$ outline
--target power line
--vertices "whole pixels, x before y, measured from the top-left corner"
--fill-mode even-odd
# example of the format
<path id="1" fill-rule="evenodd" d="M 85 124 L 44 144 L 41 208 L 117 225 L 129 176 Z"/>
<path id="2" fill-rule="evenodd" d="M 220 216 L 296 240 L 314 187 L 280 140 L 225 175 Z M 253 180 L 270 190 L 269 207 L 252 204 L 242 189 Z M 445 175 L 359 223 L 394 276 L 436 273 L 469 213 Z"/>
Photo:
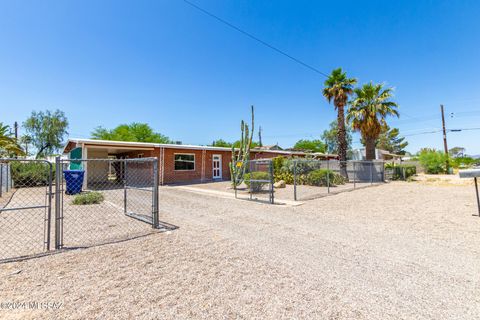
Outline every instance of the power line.
<path id="1" fill-rule="evenodd" d="M 193 3 L 187 0 L 182 0 L 187 4 L 194 8 L 211 17 L 233 29 L 245 35 L 267 47 L 286 57 L 303 66 L 315 72 L 328 78 L 329 76 L 313 66 L 302 61 L 283 51 L 261 39 L 246 31 L 245 31 L 231 23 L 204 9 Z"/>

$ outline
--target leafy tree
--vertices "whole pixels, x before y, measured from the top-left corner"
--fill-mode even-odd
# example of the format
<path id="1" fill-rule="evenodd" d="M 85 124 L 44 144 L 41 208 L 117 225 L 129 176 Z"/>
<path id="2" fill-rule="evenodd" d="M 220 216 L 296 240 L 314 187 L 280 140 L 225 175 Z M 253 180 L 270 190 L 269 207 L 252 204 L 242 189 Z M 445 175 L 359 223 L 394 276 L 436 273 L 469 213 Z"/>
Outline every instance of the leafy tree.
<path id="1" fill-rule="evenodd" d="M 448 158 L 445 153 L 440 151 L 436 151 L 432 149 L 425 148 L 420 151 L 419 155 L 419 159 L 420 163 L 424 168 L 426 173 L 433 174 L 446 173 L 446 162 Z"/>
<path id="2" fill-rule="evenodd" d="M 31 138 L 32 143 L 36 149 L 36 158 L 43 157 L 54 153 L 63 146 L 64 137 L 68 134 L 67 130 L 68 126 L 68 121 L 63 111 L 58 110 L 52 111 L 48 110 L 44 112 L 42 111 L 39 112 L 33 111 L 30 117 L 25 121 L 23 125 L 27 133 Z"/>
<path id="3" fill-rule="evenodd" d="M 24 151 L 22 149 L 18 144 L 15 138 L 11 136 L 9 128 L 9 126 L 4 124 L 0 122 L 0 155 L 3 156 L 20 155 L 24 155 Z"/>
<path id="4" fill-rule="evenodd" d="M 346 137 L 345 118 L 344 109 L 348 101 L 348 97 L 353 93 L 354 84 L 358 83 L 356 79 L 347 77 L 346 72 L 343 72 L 341 68 L 334 69 L 330 75 L 324 83 L 323 95 L 327 99 L 329 103 L 333 101 L 337 114 L 338 132 L 337 130 L 338 148 L 338 152 L 340 163 L 340 171 L 343 177 L 347 177 L 346 163 L 347 157 L 347 149 L 348 147 Z"/>
<path id="5" fill-rule="evenodd" d="M 404 137 L 399 137 L 399 128 L 391 128 L 387 125 L 382 128 L 382 131 L 377 141 L 377 148 L 381 149 L 386 150 L 392 153 L 401 155 L 405 155 L 406 151 L 404 149 L 408 146 L 408 142 L 406 141 Z"/>
<path id="6" fill-rule="evenodd" d="M 390 100 L 393 95 L 393 88 L 384 88 L 382 84 L 367 83 L 361 87 L 354 90 L 355 96 L 347 112 L 347 120 L 351 125 L 353 129 L 359 131 L 365 144 L 366 152 L 366 160 L 372 160 L 376 158 L 375 151 L 376 142 L 380 135 L 384 126 L 386 126 L 386 117 L 390 115 L 399 116 L 397 109 L 398 105 Z"/>
<path id="7" fill-rule="evenodd" d="M 214 140 L 211 146 L 222 147 L 226 147 L 230 148 L 232 145 L 233 144 L 222 139 L 217 139 L 219 140 Z"/>
<path id="8" fill-rule="evenodd" d="M 138 123 L 134 122 L 130 124 L 122 124 L 118 126 L 113 129 L 106 129 L 100 126 L 100 127 L 95 128 L 91 135 L 93 139 L 104 140 L 125 141 L 140 142 L 163 143 L 169 144 L 173 142 L 166 136 L 156 132 L 146 123 Z"/>
<path id="9" fill-rule="evenodd" d="M 329 129 L 324 131 L 321 137 L 326 145 L 326 152 L 334 154 L 338 154 L 338 129 L 337 120 L 335 120 L 330 123 Z M 350 127 L 346 127 L 346 134 L 347 150 L 351 150 L 352 146 L 352 133 Z"/>
<path id="10" fill-rule="evenodd" d="M 22 135 L 24 136 L 21 136 L 18 142 L 23 147 L 25 151 L 25 155 L 27 156 L 29 155 L 28 148 L 29 150 L 29 145 L 31 144 L 33 140 L 32 140 L 31 136 L 27 135 Z"/>
<path id="11" fill-rule="evenodd" d="M 232 144 L 234 148 L 239 148 L 241 146 L 241 142 L 242 141 L 238 140 L 236 141 Z M 260 147 L 259 142 L 251 141 L 250 149 L 251 148 Z"/>
<path id="12" fill-rule="evenodd" d="M 310 140 L 303 139 L 296 142 L 293 148 L 296 150 L 300 150 L 307 151 L 325 153 L 327 148 L 326 144 L 322 141 L 318 139 Z"/>

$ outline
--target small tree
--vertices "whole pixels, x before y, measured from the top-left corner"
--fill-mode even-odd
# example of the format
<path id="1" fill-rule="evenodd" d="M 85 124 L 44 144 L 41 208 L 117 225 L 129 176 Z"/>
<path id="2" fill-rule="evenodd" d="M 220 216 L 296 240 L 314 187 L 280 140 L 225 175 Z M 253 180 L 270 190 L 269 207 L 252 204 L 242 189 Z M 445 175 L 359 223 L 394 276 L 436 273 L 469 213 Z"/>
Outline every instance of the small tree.
<path id="1" fill-rule="evenodd" d="M 124 141 L 141 142 L 162 143 L 169 144 L 173 142 L 166 136 L 156 132 L 146 123 L 138 123 L 134 122 L 130 124 L 123 124 L 119 125 L 113 129 L 108 130 L 102 127 L 95 128 L 91 135 L 93 139 L 104 140 Z"/>
<path id="2" fill-rule="evenodd" d="M 426 149 L 421 150 L 419 154 L 419 160 L 424 169 L 426 173 L 433 174 L 446 173 L 446 164 L 447 158 L 446 154 L 440 151 L 437 151 L 433 149 Z"/>
<path id="3" fill-rule="evenodd" d="M 386 150 L 392 153 L 401 155 L 405 155 L 406 151 L 404 149 L 408 146 L 408 142 L 404 138 L 399 136 L 399 128 L 391 128 L 387 125 L 388 126 L 384 126 L 376 144 L 377 148 L 381 149 Z"/>
<path id="4" fill-rule="evenodd" d="M 252 104 L 251 109 L 251 132 L 249 126 L 242 119 L 241 124 L 241 136 L 240 143 L 238 147 L 232 146 L 232 159 L 230 165 L 230 170 L 232 185 L 236 188 L 243 181 L 250 154 L 250 148 L 251 148 L 254 131 L 254 108 Z"/>
<path id="5" fill-rule="evenodd" d="M 48 110 L 44 112 L 42 111 L 39 112 L 33 111 L 30 117 L 25 121 L 23 125 L 27 133 L 31 137 L 32 143 L 36 149 L 36 158 L 43 157 L 50 155 L 58 151 L 63 145 L 64 137 L 68 134 L 67 130 L 68 126 L 68 121 L 63 111 L 58 110 L 52 111 Z"/>
<path id="6" fill-rule="evenodd" d="M 326 144 L 322 141 L 318 139 L 310 140 L 302 139 L 298 141 L 297 141 L 293 147 L 293 149 L 297 150 L 315 152 L 325 153 L 327 148 Z"/>
<path id="7" fill-rule="evenodd" d="M 217 139 L 219 140 L 214 140 L 212 144 L 212 146 L 219 147 L 226 147 L 230 148 L 232 145 L 233 144 L 222 139 Z"/>
<path id="8" fill-rule="evenodd" d="M 328 130 L 324 130 L 324 131 L 321 137 L 325 143 L 326 145 L 326 152 L 331 153 L 337 153 L 338 155 L 338 129 L 337 120 L 330 122 L 329 128 Z M 351 150 L 352 146 L 352 133 L 350 127 L 346 127 L 346 134 L 347 150 Z"/>

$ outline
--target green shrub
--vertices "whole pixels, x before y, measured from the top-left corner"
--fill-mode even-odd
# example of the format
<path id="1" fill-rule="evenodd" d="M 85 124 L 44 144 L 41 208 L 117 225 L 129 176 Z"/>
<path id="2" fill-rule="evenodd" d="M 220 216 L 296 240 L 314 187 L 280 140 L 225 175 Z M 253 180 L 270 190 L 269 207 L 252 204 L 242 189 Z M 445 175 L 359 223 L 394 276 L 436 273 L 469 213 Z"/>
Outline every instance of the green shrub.
<path id="1" fill-rule="evenodd" d="M 269 182 L 249 181 L 252 180 L 270 180 L 270 174 L 267 172 L 253 171 L 255 172 L 247 173 L 244 176 L 244 181 L 247 186 L 253 191 L 251 192 L 258 192 L 262 190 L 263 186 L 269 184 Z"/>
<path id="2" fill-rule="evenodd" d="M 446 166 L 447 156 L 443 152 L 432 150 L 423 150 L 419 155 L 419 160 L 424 169 L 426 173 L 431 174 L 437 174 L 446 172 Z"/>
<path id="3" fill-rule="evenodd" d="M 408 180 L 409 178 L 417 173 L 416 170 L 417 169 L 415 165 L 399 164 L 392 164 L 390 163 L 385 165 L 385 168 L 388 169 L 392 170 L 392 180 Z"/>
<path id="4" fill-rule="evenodd" d="M 461 168 L 461 169 L 465 168 L 469 168 L 474 166 L 480 164 L 480 160 L 469 157 L 459 157 L 457 158 L 452 158 L 450 162 L 451 166 L 454 168 Z"/>
<path id="5" fill-rule="evenodd" d="M 330 186 L 333 186 L 343 184 L 345 184 L 346 180 L 343 176 L 332 171 L 327 169 L 318 169 L 311 172 L 307 175 L 307 184 L 314 186 L 327 186 L 329 182 Z"/>
<path id="6" fill-rule="evenodd" d="M 77 205 L 81 205 L 98 204 L 104 201 L 104 196 L 102 193 L 98 192 L 94 191 L 96 192 L 90 192 L 82 193 L 78 195 L 73 199 L 72 204 Z"/>
<path id="7" fill-rule="evenodd" d="M 48 185 L 49 181 L 50 171 L 50 165 L 45 162 L 28 161 L 23 162 L 17 161 L 10 161 L 11 172 L 11 176 L 15 187 L 26 187 L 41 186 Z M 52 180 L 54 179 L 55 173 L 55 166 L 52 165 Z"/>

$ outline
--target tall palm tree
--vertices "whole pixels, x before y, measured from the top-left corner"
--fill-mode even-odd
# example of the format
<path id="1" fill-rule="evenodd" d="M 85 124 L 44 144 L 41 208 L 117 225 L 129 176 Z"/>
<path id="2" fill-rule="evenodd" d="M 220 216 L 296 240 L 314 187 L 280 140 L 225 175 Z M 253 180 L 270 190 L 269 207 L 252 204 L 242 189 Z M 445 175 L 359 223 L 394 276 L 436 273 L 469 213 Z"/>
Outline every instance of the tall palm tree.
<path id="1" fill-rule="evenodd" d="M 348 148 L 346 136 L 345 119 L 345 114 L 344 110 L 348 101 L 348 97 L 353 93 L 354 86 L 358 81 L 354 78 L 348 78 L 345 71 L 344 73 L 341 68 L 334 69 L 324 84 L 323 94 L 330 104 L 333 101 L 337 113 L 338 133 L 337 131 L 338 145 L 338 150 L 337 150 L 340 162 L 340 171 L 343 176 L 347 177 L 346 163 L 347 157 L 347 148 Z"/>
<path id="2" fill-rule="evenodd" d="M 366 159 L 371 160 L 375 159 L 375 146 L 378 138 L 386 124 L 386 120 L 387 116 L 393 116 L 400 117 L 397 110 L 398 106 L 396 103 L 390 100 L 393 95 L 393 88 L 384 88 L 383 84 L 366 83 L 362 87 L 354 89 L 354 98 L 350 104 L 347 114 L 347 122 L 351 124 L 353 129 L 360 132 L 366 148 Z"/>
<path id="3" fill-rule="evenodd" d="M 11 135 L 9 132 L 9 126 L 4 124 L 0 122 L 0 154 L 10 155 L 12 154 L 19 155 L 23 155 L 24 153 L 22 149 L 18 144 L 15 138 L 11 137 Z"/>

